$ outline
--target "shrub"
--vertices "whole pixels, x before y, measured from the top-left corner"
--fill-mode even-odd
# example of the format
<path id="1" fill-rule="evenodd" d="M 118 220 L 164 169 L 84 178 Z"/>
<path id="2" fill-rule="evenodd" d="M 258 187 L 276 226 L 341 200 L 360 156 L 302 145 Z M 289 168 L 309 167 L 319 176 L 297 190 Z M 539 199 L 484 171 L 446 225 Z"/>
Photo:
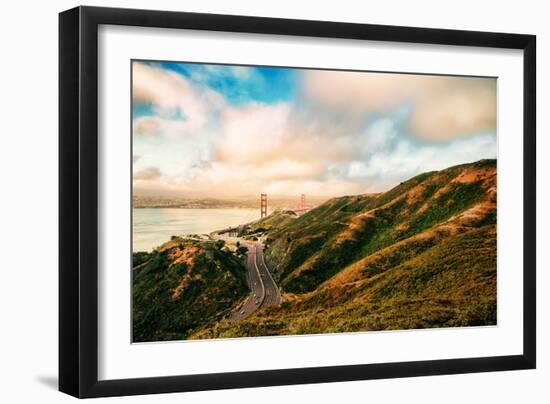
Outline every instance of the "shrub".
<path id="1" fill-rule="evenodd" d="M 238 247 L 236 251 L 237 256 L 238 255 L 242 255 L 247 254 L 248 250 L 246 247 Z"/>

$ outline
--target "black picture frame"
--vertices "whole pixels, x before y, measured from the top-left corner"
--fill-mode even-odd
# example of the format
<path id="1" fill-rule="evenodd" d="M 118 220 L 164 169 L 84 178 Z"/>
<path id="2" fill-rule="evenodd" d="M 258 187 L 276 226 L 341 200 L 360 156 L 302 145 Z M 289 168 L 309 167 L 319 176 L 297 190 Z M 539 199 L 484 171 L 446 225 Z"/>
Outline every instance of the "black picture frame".
<path id="1" fill-rule="evenodd" d="M 536 123 L 536 36 L 528 35 L 403 27 L 303 20 L 126 9 L 78 7 L 59 14 L 59 346 L 59 390 L 77 397 L 97 397 L 314 383 L 525 369 L 533 369 L 536 365 Z M 98 381 L 98 103 L 98 26 L 103 24 L 163 28 L 167 28 L 382 41 L 518 49 L 523 51 L 524 68 L 523 111 L 524 170 L 523 209 L 523 355 L 490 357 L 272 370 Z"/>

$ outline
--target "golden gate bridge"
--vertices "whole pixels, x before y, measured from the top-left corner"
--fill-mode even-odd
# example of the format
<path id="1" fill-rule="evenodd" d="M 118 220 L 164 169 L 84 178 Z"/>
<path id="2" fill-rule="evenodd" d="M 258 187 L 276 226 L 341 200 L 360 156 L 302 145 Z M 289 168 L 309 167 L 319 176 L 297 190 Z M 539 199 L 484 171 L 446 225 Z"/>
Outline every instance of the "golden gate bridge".
<path id="1" fill-rule="evenodd" d="M 306 195 L 301 193 L 300 201 L 296 207 L 292 209 L 296 214 L 300 216 L 306 213 L 315 206 L 306 203 Z M 267 217 L 268 213 L 268 197 L 266 193 L 261 193 L 260 204 L 260 219 Z"/>
<path id="2" fill-rule="evenodd" d="M 224 234 L 230 236 L 237 237 L 241 232 L 243 228 L 250 224 L 254 223 L 256 220 L 251 221 L 251 215 L 254 215 L 255 210 L 250 210 L 243 219 L 243 223 L 238 226 L 234 227 L 228 227 L 222 230 L 215 232 L 219 235 Z M 301 194 L 299 202 L 295 208 L 289 209 L 294 212 L 299 216 L 303 215 L 313 208 L 315 206 L 307 203 L 305 194 Z M 261 193 L 260 198 L 260 220 L 268 216 L 268 197 L 267 193 Z"/>

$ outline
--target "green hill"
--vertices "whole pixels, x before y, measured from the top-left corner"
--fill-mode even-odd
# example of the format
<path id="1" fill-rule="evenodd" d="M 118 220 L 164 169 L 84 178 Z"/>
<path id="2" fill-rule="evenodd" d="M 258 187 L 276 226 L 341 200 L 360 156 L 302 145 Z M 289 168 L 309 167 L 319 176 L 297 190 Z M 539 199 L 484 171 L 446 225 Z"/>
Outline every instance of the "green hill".
<path id="1" fill-rule="evenodd" d="M 249 238 L 253 236 L 258 236 L 270 233 L 269 232 L 284 228 L 295 219 L 297 218 L 297 214 L 293 211 L 287 210 L 277 210 L 270 215 L 244 227 L 240 236 Z"/>
<path id="2" fill-rule="evenodd" d="M 375 196 L 359 196 L 336 198 L 313 210 L 288 225 L 269 235 L 271 242 L 266 258 L 269 267 L 273 269 L 284 290 L 296 293 L 312 291 L 326 280 L 349 264 L 388 246 L 426 230 L 486 200 L 490 202 L 493 188 L 496 198 L 496 166 L 494 161 L 482 161 L 474 164 L 454 167 L 442 171 L 423 174 L 403 183 L 386 193 Z M 496 223 L 496 205 L 494 213 L 483 216 L 477 225 Z"/>
<path id="3" fill-rule="evenodd" d="M 419 175 L 382 194 L 349 196 L 330 200 L 300 217 L 293 217 L 276 225 L 260 229 L 267 237 L 266 262 L 284 293 L 282 306 L 262 310 L 238 323 L 208 325 L 190 337 L 197 338 L 248 336 L 460 326 L 496 324 L 496 160 L 484 160 Z"/>
<path id="4" fill-rule="evenodd" d="M 139 342 L 184 339 L 198 327 L 214 323 L 221 320 L 233 307 L 247 295 L 246 272 L 241 260 L 228 250 L 220 249 L 222 245 L 213 241 L 199 241 L 174 237 L 170 241 L 164 244 L 151 253 L 134 253 L 133 260 L 133 342 Z"/>

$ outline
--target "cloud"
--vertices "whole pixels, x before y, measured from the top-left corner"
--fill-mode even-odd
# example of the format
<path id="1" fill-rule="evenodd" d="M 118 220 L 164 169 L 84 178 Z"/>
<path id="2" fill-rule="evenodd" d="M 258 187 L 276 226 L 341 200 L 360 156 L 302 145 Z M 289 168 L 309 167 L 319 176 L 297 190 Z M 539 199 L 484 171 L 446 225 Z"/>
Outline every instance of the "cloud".
<path id="1" fill-rule="evenodd" d="M 310 71 L 305 75 L 304 94 L 319 103 L 324 108 L 347 111 L 351 114 L 365 112 L 386 112 L 404 105 L 410 106 L 410 121 L 408 128 L 411 134 L 423 139 L 433 141 L 445 141 L 478 133 L 496 130 L 496 80 L 479 78 L 355 72 Z"/>
<path id="2" fill-rule="evenodd" d="M 294 161 L 302 163 L 322 164 L 347 160 L 357 153 L 356 135 L 363 129 L 364 122 L 344 116 L 331 116 L 323 110 L 311 109 L 299 109 L 306 103 L 298 102 L 281 102 L 269 105 L 254 103 L 243 106 L 227 108 L 221 117 L 221 125 L 219 137 L 213 156 L 217 161 L 230 164 L 256 164 L 260 166 L 270 164 L 274 161 Z"/>
<path id="3" fill-rule="evenodd" d="M 230 107 L 225 110 L 221 118 L 222 123 L 220 137 L 215 154 L 216 159 L 222 162 L 239 164 L 258 163 L 272 159 L 280 148 L 284 146 L 287 126 L 291 110 L 289 104 L 281 103 L 274 105 L 266 105 L 254 103 L 240 107 Z"/>
<path id="4" fill-rule="evenodd" d="M 346 125 L 335 124 L 320 116 L 312 116 L 296 111 L 296 105 L 283 102 L 269 105 L 254 103 L 236 107 L 227 107 L 220 119 L 221 126 L 214 146 L 210 153 L 193 167 L 192 178 L 196 190 L 202 184 L 210 184 L 210 188 L 230 183 L 241 192 L 244 188 L 252 192 L 259 189 L 281 192 L 285 194 L 293 193 L 307 182 L 310 189 L 316 188 L 317 193 L 327 191 L 320 185 L 328 180 L 327 165 L 337 162 L 346 162 L 360 151 L 354 141 L 355 132 Z"/>
<path id="5" fill-rule="evenodd" d="M 443 140 L 455 137 L 461 137 L 481 132 L 496 131 L 496 80 L 488 80 L 452 78 L 447 80 L 447 88 L 443 87 L 436 93 L 426 94 L 420 98 L 410 118 L 409 131 L 424 138 L 438 140 Z"/>
<path id="6" fill-rule="evenodd" d="M 155 180 L 161 177 L 161 172 L 159 168 L 155 167 L 149 167 L 144 169 L 143 169 L 133 174 L 133 179 L 136 180 L 143 180 L 147 181 L 151 180 Z"/>
<path id="7" fill-rule="evenodd" d="M 176 136 L 192 134 L 195 127 L 186 120 L 166 119 L 156 116 L 146 116 L 134 120 L 133 125 L 133 134 L 137 136 L 160 136 L 164 135 L 169 136 Z"/>
<path id="8" fill-rule="evenodd" d="M 153 114 L 137 117 L 133 123 L 135 137 L 134 150 L 142 157 L 137 168 L 146 167 L 134 175 L 134 190 L 151 194 L 223 197 L 253 195 L 262 192 L 293 197 L 302 193 L 314 196 L 331 196 L 383 191 L 422 172 L 441 169 L 455 164 L 496 157 L 495 81 L 465 78 L 341 72 L 309 71 L 304 73 L 303 87 L 296 90 L 291 100 L 263 102 L 250 98 L 242 104 L 228 101 L 210 87 L 216 78 L 250 80 L 251 68 L 233 70 L 222 66 L 209 66 L 195 69 L 190 72 L 200 76 L 188 78 L 169 70 L 137 63 L 134 72 L 134 102 L 151 104 Z"/>
<path id="9" fill-rule="evenodd" d="M 390 147 L 367 154 L 362 159 L 350 162 L 347 174 L 349 178 L 362 182 L 365 186 L 364 192 L 379 192 L 384 191 L 395 185 L 420 173 L 443 169 L 451 166 L 469 162 L 473 162 L 485 158 L 496 158 L 496 138 L 491 134 L 486 134 L 467 139 L 457 139 L 444 145 L 421 145 L 406 137 L 397 137 Z"/>
<path id="10" fill-rule="evenodd" d="M 133 62 L 133 73 L 133 103 L 153 104 L 158 117 L 163 117 L 181 114 L 183 118 L 178 121 L 186 123 L 180 129 L 186 129 L 182 132 L 197 130 L 204 126 L 215 111 L 223 108 L 224 104 L 223 96 L 208 88 L 195 85 L 178 73 L 138 62 Z M 167 122 L 149 121 L 142 122 L 142 131 L 138 130 L 136 134 L 146 134 L 159 129 L 163 129 Z"/>

